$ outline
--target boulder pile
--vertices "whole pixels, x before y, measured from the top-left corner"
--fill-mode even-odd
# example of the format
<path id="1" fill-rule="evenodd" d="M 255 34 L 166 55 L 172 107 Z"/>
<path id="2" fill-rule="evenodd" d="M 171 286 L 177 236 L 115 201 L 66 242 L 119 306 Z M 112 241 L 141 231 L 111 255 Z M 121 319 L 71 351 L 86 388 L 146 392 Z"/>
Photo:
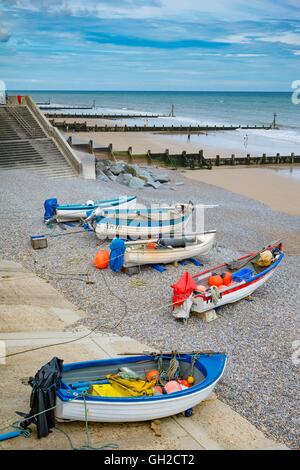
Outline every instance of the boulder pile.
<path id="1" fill-rule="evenodd" d="M 114 181 L 134 189 L 141 189 L 145 187 L 150 187 L 157 189 L 166 184 L 170 184 L 170 177 L 166 174 L 160 174 L 147 167 L 141 167 L 136 164 L 129 164 L 122 161 L 114 162 L 107 160 L 96 160 L 96 174 L 98 179 L 108 182 L 109 180 Z"/>

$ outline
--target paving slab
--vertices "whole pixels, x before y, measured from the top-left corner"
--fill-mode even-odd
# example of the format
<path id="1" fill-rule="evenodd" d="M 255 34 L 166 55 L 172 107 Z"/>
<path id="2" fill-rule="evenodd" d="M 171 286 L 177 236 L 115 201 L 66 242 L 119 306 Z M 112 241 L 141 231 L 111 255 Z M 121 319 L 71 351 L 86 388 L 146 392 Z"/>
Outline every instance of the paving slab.
<path id="1" fill-rule="evenodd" d="M 0 260 L 0 332 L 30 331 L 42 329 L 50 329 L 62 330 L 66 325 L 74 323 L 82 317 L 83 313 L 61 295 L 48 283 L 34 274 L 28 271 L 20 264 L 15 262 L 4 260 Z"/>

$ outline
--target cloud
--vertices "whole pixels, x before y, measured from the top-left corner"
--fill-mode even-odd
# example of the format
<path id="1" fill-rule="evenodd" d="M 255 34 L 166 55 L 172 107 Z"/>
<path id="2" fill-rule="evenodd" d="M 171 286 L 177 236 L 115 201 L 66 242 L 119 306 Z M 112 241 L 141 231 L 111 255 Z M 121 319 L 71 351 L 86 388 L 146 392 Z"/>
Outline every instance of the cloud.
<path id="1" fill-rule="evenodd" d="M 10 32 L 5 28 L 0 27 L 0 43 L 7 43 L 9 40 L 11 36 Z"/>
<path id="2" fill-rule="evenodd" d="M 286 32 L 279 34 L 260 36 L 257 38 L 259 41 L 271 43 L 280 43 L 286 45 L 300 46 L 300 29 L 298 33 L 298 31 L 294 32 Z"/>
<path id="3" fill-rule="evenodd" d="M 251 53 L 228 53 L 230 54 L 225 54 L 225 57 L 246 57 L 244 58 L 251 57 L 266 57 L 267 55 L 268 54 Z"/>

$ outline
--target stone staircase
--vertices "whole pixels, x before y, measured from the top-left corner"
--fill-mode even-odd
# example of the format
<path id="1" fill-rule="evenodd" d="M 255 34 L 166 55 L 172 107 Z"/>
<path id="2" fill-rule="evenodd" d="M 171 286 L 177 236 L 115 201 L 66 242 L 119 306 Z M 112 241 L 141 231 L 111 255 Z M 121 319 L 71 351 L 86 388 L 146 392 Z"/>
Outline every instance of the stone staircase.
<path id="1" fill-rule="evenodd" d="M 51 137 L 47 136 L 35 118 L 26 106 L 9 106 L 0 106 L 0 171 L 4 170 L 21 169 L 37 172 L 46 176 L 57 178 L 75 176 L 75 173 Z"/>

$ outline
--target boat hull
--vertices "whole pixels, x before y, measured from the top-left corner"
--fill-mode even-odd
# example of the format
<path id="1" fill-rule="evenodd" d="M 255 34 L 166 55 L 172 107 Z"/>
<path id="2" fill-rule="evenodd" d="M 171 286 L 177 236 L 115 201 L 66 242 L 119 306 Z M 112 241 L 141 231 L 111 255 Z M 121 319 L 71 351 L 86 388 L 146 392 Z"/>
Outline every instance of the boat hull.
<path id="1" fill-rule="evenodd" d="M 182 376 L 186 376 L 191 373 L 192 362 L 195 385 L 174 393 L 160 395 L 125 397 L 106 397 L 89 395 L 81 396 L 76 387 L 78 383 L 90 383 L 90 381 L 101 379 L 125 366 L 135 371 L 138 375 L 142 375 L 156 367 L 158 358 L 156 355 L 150 355 L 106 359 L 65 365 L 59 389 L 56 391 L 57 397 L 55 413 L 57 419 L 72 421 L 76 420 L 84 421 L 87 413 L 87 421 L 104 422 L 125 422 L 146 421 L 174 415 L 194 407 L 209 396 L 224 373 L 227 360 L 226 355 L 222 353 L 204 353 L 199 355 L 185 354 L 177 355 Z M 163 369 L 168 367 L 172 356 L 168 354 L 161 356 Z"/>
<path id="2" fill-rule="evenodd" d="M 182 398 L 170 398 L 166 400 L 158 402 L 128 403 L 108 403 L 104 401 L 92 402 L 86 402 L 88 419 L 89 421 L 100 422 L 130 422 L 145 421 L 167 417 L 180 413 L 195 406 L 208 397 L 212 392 L 217 382 L 216 382 L 206 389 Z M 57 400 L 56 417 L 63 420 L 80 421 L 85 421 L 85 405 L 83 400 L 76 400 L 68 402 L 63 402 L 58 396 Z"/>
<path id="3" fill-rule="evenodd" d="M 74 205 L 66 206 L 58 206 L 56 210 L 56 217 L 59 222 L 66 221 L 78 220 L 87 218 L 87 217 L 90 212 L 99 208 L 104 210 L 117 209 L 128 209 L 135 208 L 136 204 L 136 197 L 121 198 L 109 201 L 100 201 L 92 206 L 86 205 L 78 206 Z"/>
<path id="4" fill-rule="evenodd" d="M 148 225 L 142 221 L 137 220 L 129 224 L 130 225 L 105 222 L 100 222 L 96 224 L 95 231 L 97 237 L 101 239 L 106 238 L 112 239 L 118 236 L 122 238 L 144 239 L 150 237 L 159 237 L 164 235 L 177 234 L 182 234 L 188 221 L 188 217 L 183 217 L 179 220 L 176 220 L 174 224 L 170 224 L 166 222 L 162 224 L 155 223 Z"/>
<path id="5" fill-rule="evenodd" d="M 245 298 L 249 296 L 257 289 L 265 283 L 272 276 L 276 269 L 275 268 L 264 276 L 256 281 L 252 283 L 246 284 L 232 291 L 222 295 L 222 297 L 215 305 L 210 299 L 208 302 L 200 296 L 199 297 L 195 296 L 193 302 L 192 306 L 191 311 L 199 313 L 211 310 L 222 306 L 227 304 L 234 303 Z"/>
<path id="6" fill-rule="evenodd" d="M 126 249 L 124 259 L 124 267 L 128 267 L 151 264 L 166 264 L 202 255 L 206 255 L 213 247 L 215 239 L 215 233 L 211 233 L 203 236 L 204 241 L 201 243 L 193 244 L 180 248 L 172 248 L 174 249 L 164 248 L 154 249 L 150 250 L 146 247 L 139 250 L 130 249 Z"/>

